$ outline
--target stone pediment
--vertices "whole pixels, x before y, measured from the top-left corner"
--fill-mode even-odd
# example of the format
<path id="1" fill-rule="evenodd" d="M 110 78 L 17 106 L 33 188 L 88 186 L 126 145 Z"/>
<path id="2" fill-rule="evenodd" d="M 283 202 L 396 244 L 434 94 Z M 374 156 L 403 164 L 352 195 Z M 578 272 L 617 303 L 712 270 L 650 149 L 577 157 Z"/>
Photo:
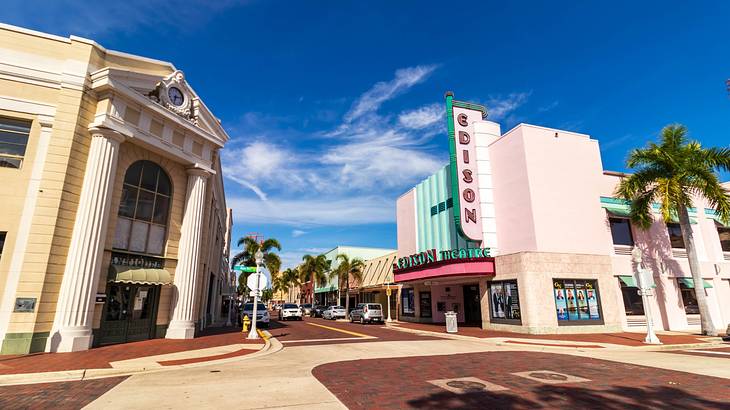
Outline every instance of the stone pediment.
<path id="1" fill-rule="evenodd" d="M 166 121 L 173 120 L 189 129 L 193 127 L 214 144 L 222 147 L 229 138 L 216 117 L 214 117 L 187 81 L 182 71 L 176 70 L 164 77 L 157 75 L 136 72 L 115 68 L 104 68 L 91 74 L 92 88 L 99 93 L 110 92 L 126 97 L 143 106 L 152 105 L 160 109 Z"/>

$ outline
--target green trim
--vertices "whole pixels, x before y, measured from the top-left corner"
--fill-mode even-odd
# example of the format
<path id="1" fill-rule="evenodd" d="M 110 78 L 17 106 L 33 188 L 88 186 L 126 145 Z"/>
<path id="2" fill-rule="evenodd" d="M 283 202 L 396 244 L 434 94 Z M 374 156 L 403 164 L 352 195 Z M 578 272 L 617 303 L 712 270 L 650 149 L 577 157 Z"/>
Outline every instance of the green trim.
<path id="1" fill-rule="evenodd" d="M 626 217 L 630 216 L 630 209 L 631 202 L 620 198 L 607 197 L 601 196 L 600 198 L 601 206 L 609 212 L 618 216 Z M 688 208 L 688 212 L 690 215 L 690 224 L 698 224 L 697 218 L 691 216 L 693 213 L 696 217 L 697 208 Z M 669 222 L 674 223 L 679 223 L 676 212 L 673 212 Z M 655 212 L 660 210 L 662 206 L 658 203 L 653 203 L 652 207 Z"/>
<path id="2" fill-rule="evenodd" d="M 678 282 L 684 284 L 687 288 L 694 289 L 695 287 L 694 280 L 691 278 L 676 278 Z M 712 284 L 703 279 L 703 287 L 706 288 L 713 288 Z"/>
<path id="3" fill-rule="evenodd" d="M 47 340 L 50 335 L 50 332 L 39 332 L 31 333 L 7 333 L 0 349 L 0 354 L 4 355 L 11 354 L 25 354 L 41 352 L 45 351 L 46 344 Z"/>
<path id="4" fill-rule="evenodd" d="M 630 287 L 638 287 L 638 286 L 634 277 L 629 275 L 622 275 L 617 277 L 617 278 L 627 286 Z"/>
<path id="5" fill-rule="evenodd" d="M 709 208 L 705 208 L 705 212 L 706 216 L 710 219 L 712 219 L 724 227 L 730 227 L 730 220 L 726 223 L 723 221 L 717 213 L 715 209 Z"/>
<path id="6" fill-rule="evenodd" d="M 456 230 L 463 238 L 466 238 L 461 229 L 461 211 L 460 198 L 458 184 L 458 177 L 456 155 L 456 145 L 455 130 L 453 112 L 453 93 L 446 93 L 446 100 L 447 126 L 449 140 L 450 173 L 452 196 L 454 203 L 453 218 Z"/>
<path id="7" fill-rule="evenodd" d="M 314 292 L 315 294 L 318 293 L 332 292 L 337 290 L 337 286 L 333 284 L 330 285 L 325 287 L 316 288 Z"/>
<path id="8" fill-rule="evenodd" d="M 624 217 L 630 217 L 630 207 L 625 205 L 621 205 L 608 204 L 602 206 L 606 211 L 615 216 Z"/>
<path id="9" fill-rule="evenodd" d="M 487 118 L 487 110 L 484 106 L 477 104 L 462 101 L 452 100 L 452 105 L 455 107 L 474 110 L 479 111 L 482 113 L 482 117 L 483 119 Z"/>

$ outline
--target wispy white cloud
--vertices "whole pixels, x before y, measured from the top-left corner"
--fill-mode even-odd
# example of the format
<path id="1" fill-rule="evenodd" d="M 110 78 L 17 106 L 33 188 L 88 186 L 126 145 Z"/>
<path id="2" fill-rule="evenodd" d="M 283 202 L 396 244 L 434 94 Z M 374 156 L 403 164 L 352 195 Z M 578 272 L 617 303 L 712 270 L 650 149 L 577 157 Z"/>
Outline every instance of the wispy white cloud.
<path id="1" fill-rule="evenodd" d="M 445 122 L 445 108 L 443 104 L 439 103 L 432 103 L 413 110 L 402 112 L 398 117 L 398 123 L 405 128 L 418 130 L 430 127 Z"/>
<path id="2" fill-rule="evenodd" d="M 389 100 L 415 85 L 425 80 L 437 67 L 436 65 L 421 65 L 397 70 L 394 79 L 387 81 L 377 83 L 370 89 L 361 95 L 353 104 L 350 110 L 344 117 L 345 123 L 350 123 L 363 115 L 377 111 L 384 102 Z"/>
<path id="3" fill-rule="evenodd" d="M 251 0 L 219 0 L 215 1 L 199 0 L 147 0 L 97 1 L 92 5 L 87 2 L 74 0 L 59 0 L 39 2 L 20 0 L 4 0 L 0 13 L 3 21 L 8 23 L 65 36 L 70 35 L 93 36 L 115 31 L 131 32 L 141 28 L 152 27 L 158 29 L 174 30 L 187 29 L 205 24 L 216 15 L 231 8 L 249 3 Z"/>
<path id="4" fill-rule="evenodd" d="M 296 229 L 292 231 L 292 237 L 296 238 L 306 234 L 307 232 L 307 231 Z"/>
<path id="5" fill-rule="evenodd" d="M 234 221 L 255 221 L 267 224 L 303 227 L 312 226 L 345 226 L 378 223 L 389 223 L 395 221 L 395 204 L 393 200 L 382 197 L 361 196 L 357 197 L 284 199 L 280 198 L 271 198 L 267 201 L 260 201 L 254 197 L 227 197 L 227 203 L 234 211 Z"/>
<path id="6" fill-rule="evenodd" d="M 490 97 L 486 104 L 485 103 L 488 113 L 488 119 L 492 121 L 499 121 L 506 118 L 521 106 L 525 104 L 530 96 L 531 92 L 522 92 L 518 93 L 514 93 L 504 96 L 499 95 Z"/>

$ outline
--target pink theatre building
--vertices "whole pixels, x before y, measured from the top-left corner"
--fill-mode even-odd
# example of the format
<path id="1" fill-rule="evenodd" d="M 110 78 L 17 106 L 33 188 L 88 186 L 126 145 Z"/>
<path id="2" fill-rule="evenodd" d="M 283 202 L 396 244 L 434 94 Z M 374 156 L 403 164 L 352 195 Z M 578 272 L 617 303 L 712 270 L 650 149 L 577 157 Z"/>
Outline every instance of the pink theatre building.
<path id="1" fill-rule="evenodd" d="M 702 267 L 703 284 L 693 283 L 677 221 L 664 221 L 657 209 L 653 226 L 646 232 L 629 223 L 628 204 L 613 195 L 622 174 L 602 169 L 598 141 L 585 134 L 522 124 L 503 134 L 498 123 L 487 121 L 485 108 L 456 100 L 448 93 L 446 99 L 451 162 L 401 196 L 397 202 L 398 257 L 394 266 L 394 280 L 402 285 L 400 318 L 407 321 L 443 323 L 447 311 L 455 311 L 459 322 L 484 328 L 533 333 L 617 332 L 645 327 L 644 307 L 638 290 L 630 251 L 636 246 L 642 251 L 644 268 L 653 272 L 654 289 L 649 299 L 657 328 L 667 330 L 699 330 L 699 315 L 693 289 L 700 285 L 708 297 L 713 324 L 723 332 L 730 321 L 730 228 L 716 220 L 713 210 L 700 198 L 690 212 Z"/>

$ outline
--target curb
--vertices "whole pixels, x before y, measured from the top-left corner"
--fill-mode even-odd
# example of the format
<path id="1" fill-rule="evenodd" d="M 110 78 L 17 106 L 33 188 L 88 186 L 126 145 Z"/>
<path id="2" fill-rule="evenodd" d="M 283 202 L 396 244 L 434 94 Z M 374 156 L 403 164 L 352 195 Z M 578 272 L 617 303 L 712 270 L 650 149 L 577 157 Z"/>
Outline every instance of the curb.
<path id="1" fill-rule="evenodd" d="M 31 384 L 78 381 L 143 374 L 162 372 L 236 362 L 262 357 L 279 351 L 284 347 L 279 341 L 272 337 L 268 331 L 263 331 L 264 346 L 259 351 L 241 356 L 186 364 L 149 368 L 144 367 L 134 368 L 103 368 L 70 370 L 64 371 L 0 375 L 0 386 L 26 385 Z"/>
<path id="2" fill-rule="evenodd" d="M 654 345 L 649 345 L 631 346 L 609 343 L 603 343 L 597 342 L 591 344 L 602 345 L 602 349 L 628 351 L 652 351 L 679 350 L 701 348 L 712 348 L 726 346 L 727 344 L 722 337 L 715 337 L 711 338 L 707 338 L 708 342 L 701 342 L 684 344 Z M 493 338 L 483 338 L 454 334 L 412 329 L 392 324 L 386 324 L 389 329 L 418 334 L 456 340 L 461 340 L 487 342 L 493 342 L 498 346 L 508 346 L 513 347 L 518 344 L 506 343 L 506 340 L 493 340 Z M 535 344 L 536 345 L 523 345 L 526 347 L 541 349 L 571 349 L 581 351 L 588 351 L 596 349 L 582 346 L 573 346 L 569 345 L 559 346 L 547 346 Z M 555 340 L 556 344 L 562 341 Z M 518 336 L 513 339 L 520 339 Z"/>

